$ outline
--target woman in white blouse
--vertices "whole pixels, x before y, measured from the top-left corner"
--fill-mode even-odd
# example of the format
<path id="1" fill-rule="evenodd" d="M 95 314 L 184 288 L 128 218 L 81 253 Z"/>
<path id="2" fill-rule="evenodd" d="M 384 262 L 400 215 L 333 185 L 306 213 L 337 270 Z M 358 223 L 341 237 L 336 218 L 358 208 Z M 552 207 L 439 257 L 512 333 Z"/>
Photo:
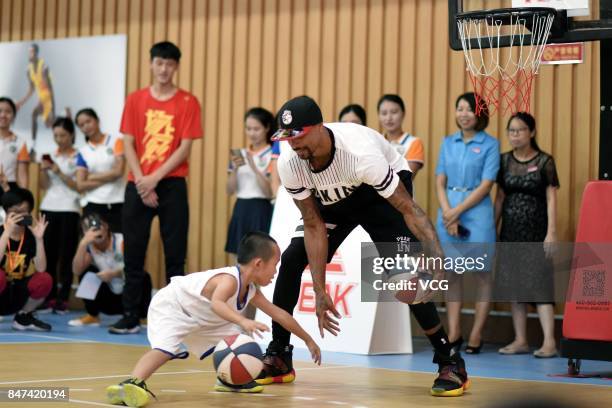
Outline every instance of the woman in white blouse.
<path id="1" fill-rule="evenodd" d="M 72 259 L 75 253 L 78 242 L 80 212 L 79 199 L 76 182 L 76 168 L 77 152 L 73 145 L 75 140 L 75 129 L 73 121 L 66 117 L 58 117 L 53 124 L 52 129 L 57 148 L 55 152 L 43 155 L 40 165 L 40 175 L 39 179 L 40 187 L 46 191 L 40 207 L 48 222 L 48 226 L 44 238 L 45 250 L 47 257 L 47 270 L 54 280 L 54 285 L 47 299 L 47 307 L 58 313 L 66 312 L 72 281 Z"/>

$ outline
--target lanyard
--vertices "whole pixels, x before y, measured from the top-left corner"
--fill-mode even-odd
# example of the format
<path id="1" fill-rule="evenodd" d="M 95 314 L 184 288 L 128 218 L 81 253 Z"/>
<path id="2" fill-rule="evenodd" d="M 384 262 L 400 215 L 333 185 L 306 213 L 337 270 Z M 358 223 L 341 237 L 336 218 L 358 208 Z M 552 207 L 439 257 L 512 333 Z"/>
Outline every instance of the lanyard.
<path id="1" fill-rule="evenodd" d="M 14 263 L 13 265 L 14 258 L 11 249 L 10 241 L 11 241 L 10 237 L 9 236 L 8 245 L 8 260 L 10 272 L 13 273 L 14 271 Z M 20 242 L 15 255 L 15 259 L 20 253 L 24 242 L 25 235 L 25 231 L 21 236 Z"/>

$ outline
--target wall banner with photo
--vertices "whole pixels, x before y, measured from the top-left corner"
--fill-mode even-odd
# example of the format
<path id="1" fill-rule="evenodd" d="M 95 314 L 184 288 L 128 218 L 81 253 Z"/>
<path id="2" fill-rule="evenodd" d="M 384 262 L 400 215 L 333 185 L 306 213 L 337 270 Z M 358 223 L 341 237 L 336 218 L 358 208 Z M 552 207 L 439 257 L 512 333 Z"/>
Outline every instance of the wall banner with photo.
<path id="1" fill-rule="evenodd" d="M 32 159 L 39 161 L 42 155 L 54 151 L 56 147 L 53 138 L 51 127 L 55 118 L 69 114 L 73 117 L 81 108 L 90 107 L 96 111 L 100 119 L 101 130 L 106 133 L 118 133 L 125 96 L 126 82 L 127 40 L 126 35 L 112 35 L 51 40 L 36 40 L 20 42 L 0 43 L 0 96 L 11 97 L 18 105 L 18 112 L 11 130 L 26 141 L 30 150 L 36 153 Z M 84 136 L 77 130 L 76 146 L 81 146 L 84 142 Z"/>

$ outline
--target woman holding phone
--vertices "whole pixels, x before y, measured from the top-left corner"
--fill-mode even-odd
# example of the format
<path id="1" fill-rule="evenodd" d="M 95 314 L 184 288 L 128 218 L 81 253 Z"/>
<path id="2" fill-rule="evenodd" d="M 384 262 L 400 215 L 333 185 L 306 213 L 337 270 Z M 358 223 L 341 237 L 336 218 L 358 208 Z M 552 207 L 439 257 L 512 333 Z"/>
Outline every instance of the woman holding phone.
<path id="1" fill-rule="evenodd" d="M 52 130 L 57 148 L 55 152 L 43 155 L 40 165 L 40 173 L 39 180 L 40 188 L 45 190 L 45 194 L 40 206 L 41 211 L 45 216 L 49 224 L 44 241 L 48 264 L 47 270 L 53 279 L 53 287 L 47 298 L 47 309 L 51 309 L 55 313 L 65 313 L 72 283 L 72 271 L 71 264 L 78 242 L 80 210 L 76 181 L 76 170 L 77 152 L 74 147 L 75 137 L 75 129 L 73 121 L 66 117 L 57 117 L 52 126 Z"/>
<path id="2" fill-rule="evenodd" d="M 256 107 L 248 110 L 244 117 L 245 134 L 249 142 L 249 147 L 245 149 L 231 149 L 226 190 L 228 195 L 236 194 L 237 198 L 233 211 L 228 231 L 225 251 L 235 257 L 239 241 L 247 232 L 254 231 L 269 232 L 273 208 L 271 202 L 274 195 L 271 180 L 275 170 L 276 162 L 270 140 L 271 136 L 274 132 L 274 117 L 272 113 L 261 107 Z"/>

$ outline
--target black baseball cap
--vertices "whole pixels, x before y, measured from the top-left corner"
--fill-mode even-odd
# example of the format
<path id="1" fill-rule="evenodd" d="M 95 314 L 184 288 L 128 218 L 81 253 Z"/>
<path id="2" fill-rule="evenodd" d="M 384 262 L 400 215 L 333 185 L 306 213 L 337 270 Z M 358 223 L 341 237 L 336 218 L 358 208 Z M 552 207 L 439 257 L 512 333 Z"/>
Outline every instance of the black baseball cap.
<path id="1" fill-rule="evenodd" d="M 323 122 L 322 112 L 316 102 L 311 98 L 307 96 L 300 96 L 291 99 L 282 106 L 277 114 L 279 126 L 279 130 L 273 135 L 272 140 L 285 140 L 298 137 L 303 136 L 309 131 L 311 127 L 319 124 Z"/>

